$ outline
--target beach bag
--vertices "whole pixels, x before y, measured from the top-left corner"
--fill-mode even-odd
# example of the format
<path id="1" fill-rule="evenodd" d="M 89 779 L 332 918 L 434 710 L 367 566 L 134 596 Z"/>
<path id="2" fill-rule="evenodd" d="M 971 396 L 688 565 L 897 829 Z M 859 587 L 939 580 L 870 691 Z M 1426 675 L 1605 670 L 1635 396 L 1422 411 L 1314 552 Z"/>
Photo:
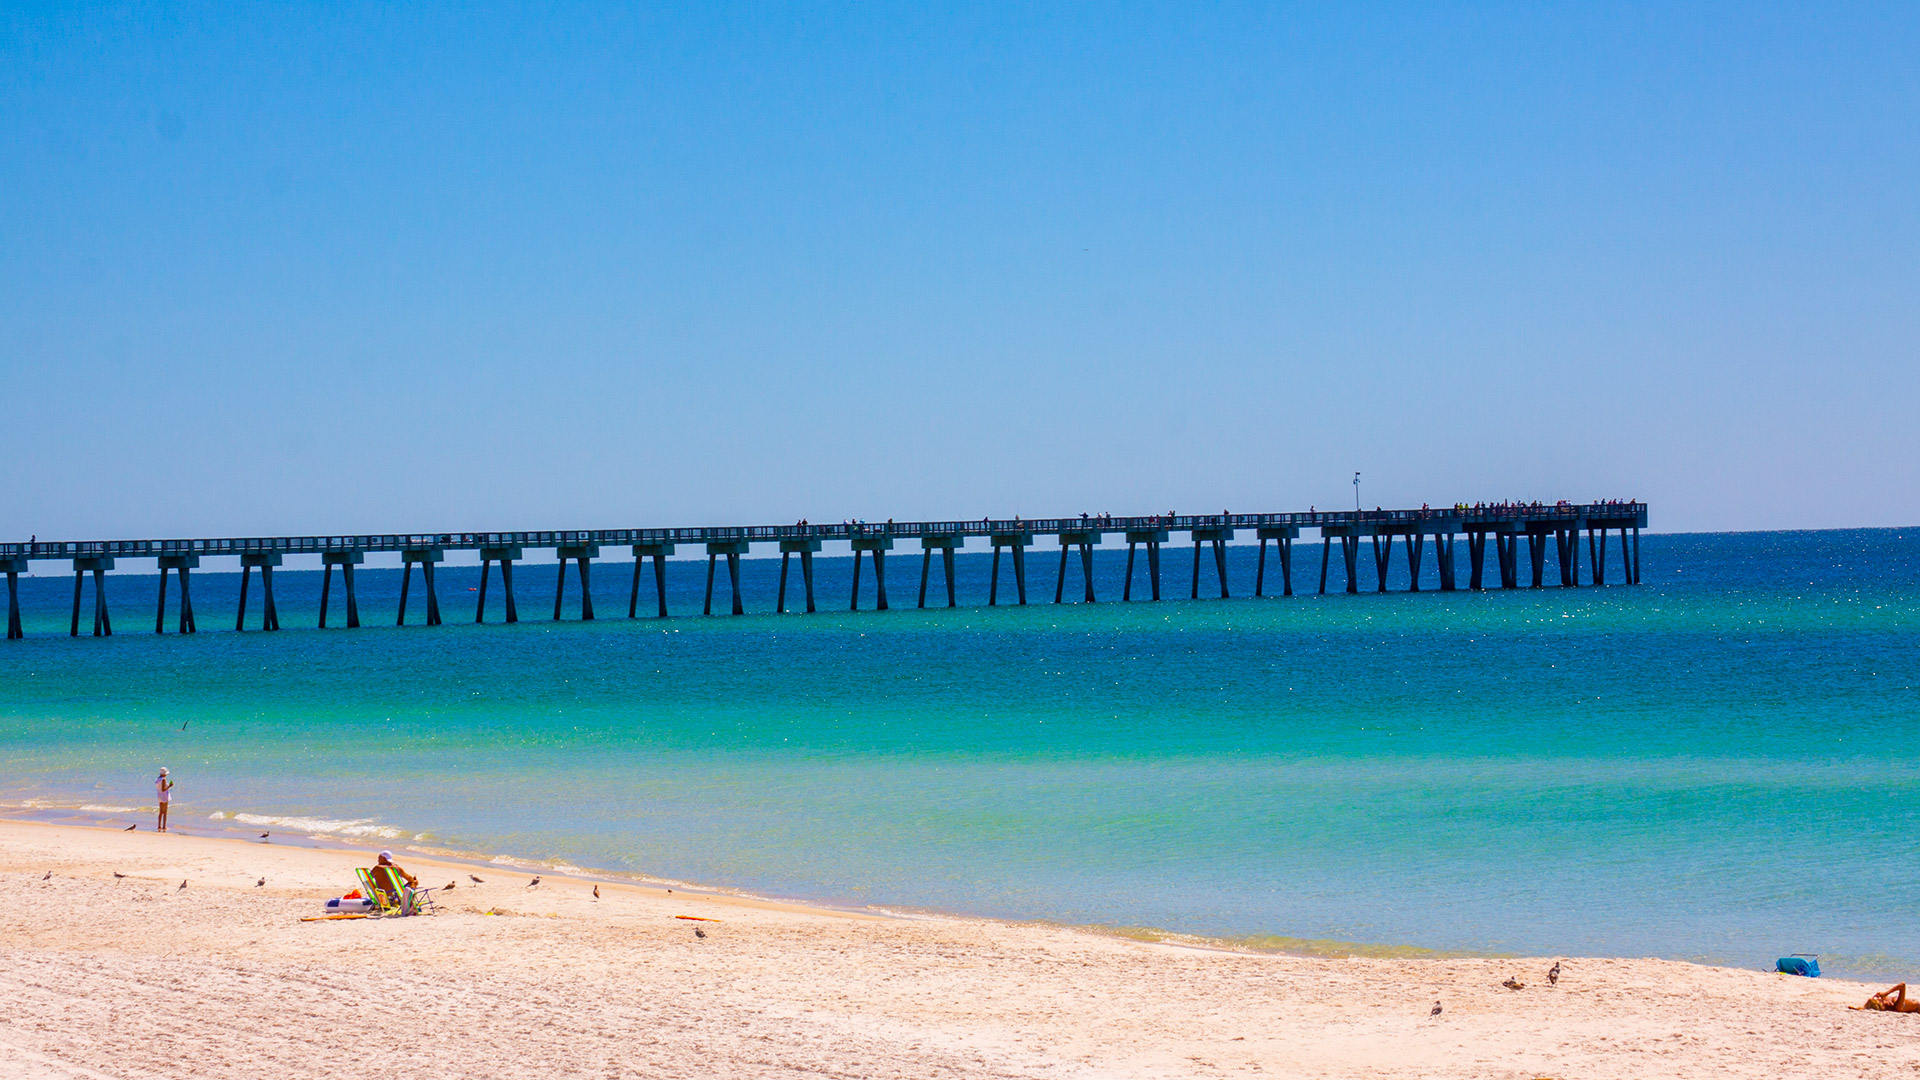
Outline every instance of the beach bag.
<path id="1" fill-rule="evenodd" d="M 1780 958 L 1776 961 L 1776 970 L 1781 973 L 1809 977 L 1820 977 L 1820 971 L 1816 956 L 1794 955 Z"/>

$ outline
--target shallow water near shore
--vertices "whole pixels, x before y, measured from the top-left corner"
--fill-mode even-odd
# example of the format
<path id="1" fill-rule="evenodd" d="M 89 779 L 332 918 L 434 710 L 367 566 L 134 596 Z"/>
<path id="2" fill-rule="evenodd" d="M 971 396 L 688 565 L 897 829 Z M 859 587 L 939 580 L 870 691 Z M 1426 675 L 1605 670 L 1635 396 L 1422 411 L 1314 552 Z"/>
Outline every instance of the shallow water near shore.
<path id="1" fill-rule="evenodd" d="M 1352 941 L 1453 951 L 1673 957 L 1760 967 L 1787 953 L 1816 953 L 1833 974 L 1906 977 L 1920 967 L 1920 870 L 1911 854 L 1920 774 L 1920 560 L 1912 529 L 1646 537 L 1641 587 L 1117 603 L 1125 551 L 1099 553 L 1098 604 L 985 608 L 987 555 L 961 555 L 958 609 L 915 610 L 919 559 L 889 560 L 890 612 L 846 612 L 850 561 L 820 561 L 821 614 L 771 616 L 777 560 L 744 563 L 748 616 L 626 620 L 626 565 L 595 566 L 596 622 L 550 622 L 554 566 L 521 568 L 519 625 L 471 625 L 477 568 L 446 567 L 438 577 L 446 626 L 392 627 L 399 571 L 361 574 L 362 630 L 313 630 L 319 573 L 286 567 L 276 574 L 281 633 L 231 632 L 238 575 L 195 574 L 198 636 L 152 635 L 153 576 L 110 575 L 116 635 L 68 639 L 69 576 L 23 580 L 29 638 L 0 647 L 0 804 L 150 807 L 152 772 L 167 764 L 179 780 L 175 818 L 191 828 L 244 823 L 641 873 L 798 898 L 1122 926 L 1249 940 Z M 705 565 L 674 563 L 669 595 L 675 612 L 699 611 Z M 1030 561 L 1030 600 L 1052 600 L 1053 561 Z M 1295 589 L 1317 585 L 1318 547 L 1300 546 Z M 1169 559 L 1165 595 L 1188 596 L 1186 555 Z M 1232 550 L 1235 593 L 1251 589 L 1252 549 Z"/>

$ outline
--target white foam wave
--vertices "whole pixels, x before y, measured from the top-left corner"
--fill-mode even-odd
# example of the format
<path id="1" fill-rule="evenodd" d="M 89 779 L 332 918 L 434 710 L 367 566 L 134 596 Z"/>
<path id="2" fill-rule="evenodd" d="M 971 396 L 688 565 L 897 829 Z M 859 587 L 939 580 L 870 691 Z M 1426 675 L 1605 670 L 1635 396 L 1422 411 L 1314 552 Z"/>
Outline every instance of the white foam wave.
<path id="1" fill-rule="evenodd" d="M 244 824 L 260 826 L 271 826 L 314 833 L 348 836 L 375 836 L 385 839 L 397 838 L 405 834 L 398 828 L 379 824 L 373 819 L 332 819 L 298 816 L 278 816 L 235 813 L 233 819 Z"/>
<path id="2" fill-rule="evenodd" d="M 93 812 L 114 813 L 133 813 L 142 811 L 146 808 L 95 804 L 82 804 L 79 809 Z"/>

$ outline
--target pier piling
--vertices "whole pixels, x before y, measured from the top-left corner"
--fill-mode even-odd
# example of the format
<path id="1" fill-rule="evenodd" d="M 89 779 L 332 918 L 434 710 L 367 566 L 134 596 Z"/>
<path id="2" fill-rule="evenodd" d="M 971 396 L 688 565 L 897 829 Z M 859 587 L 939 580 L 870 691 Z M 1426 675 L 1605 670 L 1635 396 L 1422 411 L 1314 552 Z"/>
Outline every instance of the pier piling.
<path id="1" fill-rule="evenodd" d="M 653 560 L 657 602 L 657 613 L 660 618 L 668 618 L 668 609 L 666 589 L 664 560 L 675 552 L 675 545 L 670 542 L 651 542 L 631 545 L 636 564 L 636 579 L 639 573 L 639 564 L 649 557 Z M 630 618 L 636 613 L 634 607 L 630 606 Z"/>

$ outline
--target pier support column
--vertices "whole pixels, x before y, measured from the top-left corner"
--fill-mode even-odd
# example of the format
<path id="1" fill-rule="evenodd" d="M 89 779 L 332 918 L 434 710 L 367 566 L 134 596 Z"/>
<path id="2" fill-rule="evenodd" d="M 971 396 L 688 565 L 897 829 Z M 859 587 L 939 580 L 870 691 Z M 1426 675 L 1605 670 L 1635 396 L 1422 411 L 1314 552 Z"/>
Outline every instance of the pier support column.
<path id="1" fill-rule="evenodd" d="M 6 574 L 8 594 L 7 640 L 18 640 L 24 637 L 18 602 L 18 578 L 21 573 L 28 571 L 30 561 L 25 558 L 0 558 L 0 569 Z"/>
<path id="2" fill-rule="evenodd" d="M 1546 533 L 1537 529 L 1528 529 L 1527 538 L 1530 559 L 1531 581 L 1531 588 L 1541 588 L 1543 584 L 1546 559 Z"/>
<path id="3" fill-rule="evenodd" d="M 558 621 L 562 618 L 564 585 L 569 562 L 576 564 L 581 590 L 581 621 L 592 621 L 594 617 L 590 587 L 590 562 L 599 555 L 598 545 L 560 545 L 557 549 L 559 574 L 555 597 L 554 620 Z"/>
<path id="4" fill-rule="evenodd" d="M 178 632 L 184 634 L 195 632 L 189 589 L 189 570 L 199 566 L 198 555 L 183 555 L 161 555 L 157 560 L 160 576 L 155 633 L 164 633 L 164 627 L 168 573 L 172 571 L 178 571 L 180 598 L 180 612 L 178 620 Z"/>
<path id="5" fill-rule="evenodd" d="M 1327 582 L 1332 540 L 1323 529 L 1321 538 L 1323 551 L 1318 593 L 1325 595 Z"/>
<path id="6" fill-rule="evenodd" d="M 477 591 L 475 623 L 483 623 L 486 604 L 488 596 L 490 571 L 494 564 L 499 563 L 505 611 L 505 623 L 517 623 L 517 612 L 512 581 L 513 564 L 524 556 L 521 546 L 483 546 L 480 550 L 482 561 L 482 574 Z"/>
<path id="7" fill-rule="evenodd" d="M 1486 534 L 1484 530 L 1470 529 L 1467 533 L 1469 542 L 1470 576 L 1469 590 L 1478 591 L 1483 589 L 1483 579 L 1484 549 Z"/>
<path id="8" fill-rule="evenodd" d="M 861 536 L 852 538 L 851 543 L 854 555 L 854 575 L 850 610 L 858 610 L 859 587 L 861 572 L 862 554 L 870 552 L 875 578 L 876 610 L 888 611 L 888 600 L 884 577 L 884 552 L 893 548 L 893 539 L 887 536 Z"/>
<path id="9" fill-rule="evenodd" d="M 1060 532 L 1061 558 L 1056 587 L 1055 603 L 1062 603 L 1069 553 L 1069 549 L 1077 546 L 1080 550 L 1084 587 L 1084 603 L 1096 602 L 1093 574 L 1092 547 L 1100 542 L 1102 535 L 1098 530 L 1069 530 Z"/>
<path id="10" fill-rule="evenodd" d="M 632 552 L 635 558 L 637 579 L 640 564 L 650 557 L 653 561 L 657 603 L 657 614 L 661 619 L 668 616 L 664 559 L 674 553 L 675 545 L 670 542 L 652 542 L 632 545 Z M 630 604 L 630 618 L 636 613 L 636 608 Z M 637 592 L 634 599 L 637 605 Z"/>
<path id="11" fill-rule="evenodd" d="M 1376 565 L 1377 591 L 1383 593 L 1387 591 L 1387 580 L 1390 563 L 1392 543 L 1392 533 L 1385 534 L 1385 545 L 1382 544 L 1382 534 L 1376 531 L 1371 537 L 1374 559 Z"/>
<path id="12" fill-rule="evenodd" d="M 1432 536 L 1435 549 L 1441 591 L 1446 592 L 1457 591 L 1457 568 L 1454 549 L 1455 533 L 1449 532 L 1434 532 Z"/>
<path id="13" fill-rule="evenodd" d="M 1197 599 L 1199 590 L 1200 548 L 1203 541 L 1212 544 L 1217 580 L 1222 600 L 1230 597 L 1226 568 L 1225 551 L 1225 541 L 1233 539 L 1234 529 L 1224 525 L 1192 529 L 1195 547 L 1191 598 Z"/>
<path id="14" fill-rule="evenodd" d="M 1419 592 L 1422 563 L 1422 549 L 1424 545 L 1424 533 L 1417 528 L 1403 535 L 1410 575 L 1410 592 Z"/>
<path id="15" fill-rule="evenodd" d="M 1346 593 L 1357 594 L 1358 590 L 1357 565 L 1358 535 L 1346 535 L 1342 538 L 1343 559 L 1346 572 Z"/>
<path id="16" fill-rule="evenodd" d="M 427 611 L 426 626 L 441 625 L 435 578 L 435 565 L 444 560 L 443 548 L 403 549 L 403 578 L 398 610 L 396 625 L 404 625 L 413 566 L 417 563 L 421 566 L 423 582 L 427 593 Z"/>
<path id="17" fill-rule="evenodd" d="M 1591 578 L 1591 583 L 1595 586 L 1604 585 L 1605 540 L 1607 530 L 1603 527 L 1597 528 L 1590 522 L 1587 527 L 1587 539 Z M 1600 536 L 1596 545 L 1596 530 Z"/>
<path id="18" fill-rule="evenodd" d="M 323 569 L 323 586 L 321 594 L 318 627 L 324 629 L 327 625 L 333 571 L 336 566 L 340 567 L 346 595 L 347 615 L 347 628 L 355 628 L 359 626 L 356 591 L 354 581 L 354 567 L 364 561 L 364 553 L 357 550 L 336 550 L 322 553 Z M 484 578 L 482 588 L 484 604 Z"/>
<path id="19" fill-rule="evenodd" d="M 1136 545 L 1143 543 L 1147 545 L 1148 565 L 1152 599 L 1160 600 L 1159 552 L 1160 545 L 1169 539 L 1168 531 L 1161 529 L 1129 530 L 1126 534 L 1129 545 L 1125 587 L 1123 591 L 1123 600 L 1130 600 L 1131 588 L 1134 576 L 1135 554 Z"/>
<path id="20" fill-rule="evenodd" d="M 235 630 L 243 632 L 246 613 L 249 579 L 252 570 L 256 567 L 260 568 L 263 594 L 262 629 L 270 631 L 279 629 L 276 606 L 272 586 L 272 568 L 280 564 L 282 558 L 279 552 L 245 552 L 241 554 L 242 566 L 242 578 Z"/>
<path id="21" fill-rule="evenodd" d="M 1291 552 L 1294 540 L 1298 534 L 1298 528 L 1290 526 L 1276 527 L 1260 527 L 1257 532 L 1260 548 L 1256 577 L 1256 596 L 1264 596 L 1264 576 L 1266 556 L 1266 544 L 1268 540 L 1274 540 L 1276 554 L 1280 562 L 1283 586 L 1283 596 L 1292 596 L 1291 575 Z"/>
<path id="22" fill-rule="evenodd" d="M 72 617 L 69 636 L 78 636 L 80 607 L 84 575 L 91 571 L 93 579 L 94 601 L 93 636 L 112 636 L 111 624 L 105 593 L 104 576 L 106 571 L 114 568 L 114 558 L 105 556 L 93 557 L 77 557 L 72 560 L 75 574 Z"/>
<path id="23" fill-rule="evenodd" d="M 812 572 L 812 554 L 822 549 L 821 541 L 817 539 L 780 540 L 782 559 L 776 611 L 783 614 L 788 578 L 788 562 L 794 552 L 800 554 L 802 574 L 804 581 L 807 614 L 816 611 Z"/>
<path id="24" fill-rule="evenodd" d="M 1518 551 L 1519 537 L 1517 533 L 1505 532 L 1494 534 L 1500 557 L 1501 586 L 1506 589 L 1514 589 L 1518 587 Z"/>
<path id="25" fill-rule="evenodd" d="M 1620 529 L 1620 544 L 1622 560 L 1622 570 L 1623 582 L 1627 584 L 1635 584 L 1634 577 L 1633 561 L 1629 547 L 1628 528 L 1623 525 Z"/>
<path id="26" fill-rule="evenodd" d="M 1637 585 L 1641 583 L 1640 568 L 1640 528 L 1636 526 L 1633 530 L 1632 582 Z"/>
<path id="27" fill-rule="evenodd" d="M 1018 604 L 1025 605 L 1027 601 L 1024 574 L 1024 549 L 1032 543 L 1032 534 L 1023 532 L 991 534 L 990 539 L 993 549 L 993 556 L 990 573 L 989 606 L 997 606 L 997 599 L 1001 552 L 1003 548 L 1010 549 L 1015 574 Z"/>
<path id="28" fill-rule="evenodd" d="M 954 576 L 954 553 L 957 546 L 964 542 L 962 537 L 955 535 L 941 536 L 924 536 L 920 539 L 923 550 L 923 563 L 919 594 L 919 607 L 924 609 L 932 555 L 936 549 L 942 552 L 943 568 L 949 609 L 957 606 Z"/>
<path id="29" fill-rule="evenodd" d="M 732 601 L 731 614 L 738 615 L 745 613 L 739 583 L 739 557 L 749 551 L 749 542 L 744 540 L 707 542 L 706 547 L 709 558 L 704 614 L 711 615 L 714 578 L 718 557 L 726 556 Z"/>

